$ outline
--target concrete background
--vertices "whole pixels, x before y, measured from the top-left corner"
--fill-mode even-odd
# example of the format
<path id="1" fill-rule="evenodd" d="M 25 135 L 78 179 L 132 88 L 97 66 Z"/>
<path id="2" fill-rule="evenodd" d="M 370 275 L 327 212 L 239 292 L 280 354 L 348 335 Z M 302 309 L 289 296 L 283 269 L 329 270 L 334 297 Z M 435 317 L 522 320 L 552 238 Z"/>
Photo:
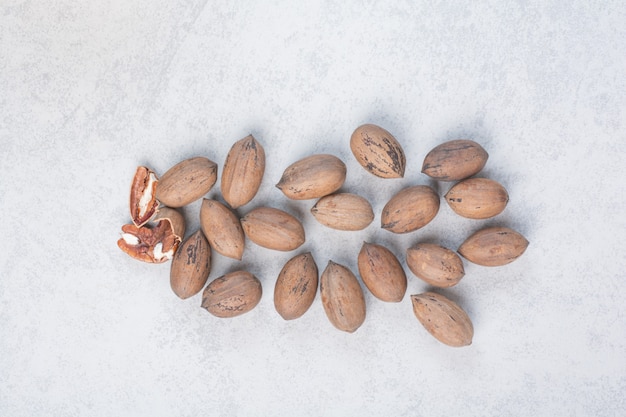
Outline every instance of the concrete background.
<path id="1" fill-rule="evenodd" d="M 40 2 L 5 0 L 0 2 L 0 264 L 0 416 L 218 416 L 412 416 L 623 415 L 626 408 L 625 156 L 626 150 L 626 8 L 622 1 L 501 1 L 472 3 L 345 1 L 171 1 Z M 243 267 L 260 278 L 265 293 L 257 309 L 232 320 L 219 320 L 200 308 L 201 295 L 181 302 L 169 288 L 169 265 L 147 265 L 129 258 L 116 247 L 121 225 L 129 221 L 127 202 L 130 181 L 137 165 L 150 165 L 159 175 L 184 158 L 202 154 L 222 165 L 231 144 L 252 132 L 266 149 L 268 165 L 257 199 L 237 211 L 240 216 L 256 206 L 271 205 L 291 212 L 303 221 L 308 237 L 304 247 L 291 253 L 274 252 L 248 243 L 242 263 L 215 254 L 210 279 Z M 367 320 L 354 335 L 335 330 L 327 319 L 318 296 L 303 318 L 285 323 L 273 309 L 273 286 L 281 267 L 295 254 L 311 250 L 321 271 L 330 259 L 356 270 L 356 257 L 363 239 L 387 245 L 405 263 L 405 249 L 419 241 L 433 241 L 456 249 L 467 236 L 486 225 L 506 225 L 524 234 L 531 244 L 520 260 L 500 268 L 485 268 L 465 262 L 466 276 L 456 288 L 440 291 L 465 307 L 475 326 L 473 345 L 454 350 L 433 339 L 413 316 L 409 296 L 430 288 L 407 271 L 410 286 L 402 303 L 386 305 L 366 292 Z M 486 222 L 458 218 L 444 202 L 436 219 L 420 231 L 398 237 L 379 228 L 381 208 L 395 192 L 412 184 L 434 185 L 443 196 L 451 184 L 431 182 L 420 170 L 425 153 L 443 141 L 466 137 L 481 143 L 491 156 L 481 176 L 499 180 L 509 191 L 511 201 L 504 213 Z M 315 201 L 290 202 L 274 187 L 286 166 L 302 157 L 321 152 L 336 154 L 349 169 L 344 189 L 368 197 L 376 214 L 375 222 L 362 232 L 338 232 L 317 224 L 308 211 Z M 351 132 L 365 122 L 380 124 L 394 134 L 406 151 L 408 164 L 404 180 L 381 180 L 359 167 L 348 146 Z M 199 201 L 185 208 L 189 234 L 198 228 Z M 219 198 L 219 182 L 207 197 Z"/>

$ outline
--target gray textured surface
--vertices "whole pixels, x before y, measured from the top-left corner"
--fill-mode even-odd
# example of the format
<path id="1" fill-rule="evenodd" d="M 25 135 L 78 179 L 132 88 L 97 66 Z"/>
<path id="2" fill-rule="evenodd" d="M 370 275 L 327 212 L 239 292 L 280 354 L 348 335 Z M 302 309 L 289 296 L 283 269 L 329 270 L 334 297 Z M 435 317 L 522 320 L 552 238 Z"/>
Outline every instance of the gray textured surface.
<path id="1" fill-rule="evenodd" d="M 43 2 L 3 0 L 0 5 L 0 237 L 0 416 L 220 415 L 239 416 L 456 415 L 623 415 L 626 408 L 625 203 L 626 122 L 626 8 L 622 2 L 482 2 L 471 7 L 430 2 L 315 2 L 295 6 L 290 2 L 163 1 Z M 461 303 L 472 317 L 476 331 L 473 346 L 456 350 L 437 343 L 414 318 L 408 295 L 428 288 L 409 273 L 408 294 L 400 304 L 385 304 L 366 294 L 368 320 L 354 335 L 336 331 L 326 319 L 319 298 L 300 320 L 285 323 L 272 308 L 273 283 L 281 267 L 294 253 L 275 253 L 249 244 L 241 264 L 215 255 L 211 278 L 243 266 L 261 278 L 265 294 L 256 310 L 233 320 L 218 320 L 199 308 L 200 296 L 180 302 L 169 289 L 169 268 L 134 262 L 115 247 L 121 225 L 127 221 L 128 186 L 137 164 L 148 164 L 160 173 L 188 156 L 205 155 L 222 165 L 230 144 L 251 132 L 265 145 L 269 163 L 260 194 L 238 214 L 265 203 L 291 211 L 304 221 L 308 238 L 304 248 L 312 251 L 321 270 L 331 258 L 356 270 L 356 255 L 364 239 L 388 245 L 404 262 L 404 249 L 421 240 L 433 240 L 455 249 L 471 232 L 486 224 L 508 225 L 523 233 L 531 243 L 523 258 L 503 268 L 484 268 L 466 263 L 466 276 L 457 287 L 443 292 Z M 422 158 L 435 145 L 462 136 L 481 142 L 491 156 L 482 175 L 501 181 L 511 193 L 508 209 L 493 220 L 478 222 L 457 218 L 444 203 L 435 221 L 419 232 L 397 237 L 379 229 L 380 211 L 390 195 L 407 185 L 433 183 L 420 173 Z M 344 189 L 362 194 L 372 202 L 377 218 L 365 231 L 349 233 L 324 229 L 307 213 L 313 202 L 288 202 L 274 186 L 287 164 L 315 152 L 334 153 L 348 163 L 348 176 Z M 348 146 L 351 131 L 363 122 L 377 123 L 391 131 L 405 147 L 409 166 L 403 180 L 380 180 L 366 173 L 355 161 Z M 185 210 L 190 232 L 198 227 L 198 202 Z"/>

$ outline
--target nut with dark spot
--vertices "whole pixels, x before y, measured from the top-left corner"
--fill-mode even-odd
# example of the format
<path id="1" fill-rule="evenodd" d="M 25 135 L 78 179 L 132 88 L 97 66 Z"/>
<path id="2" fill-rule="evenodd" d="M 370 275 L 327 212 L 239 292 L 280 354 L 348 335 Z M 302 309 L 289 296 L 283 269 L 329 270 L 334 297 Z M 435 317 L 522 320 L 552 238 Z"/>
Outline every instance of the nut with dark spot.
<path id="1" fill-rule="evenodd" d="M 351 136 L 350 145 L 352 152 L 359 163 L 369 172 L 381 178 L 403 178 L 406 165 L 406 158 L 403 149 L 396 139 L 386 130 L 374 124 L 366 124 L 357 128 Z"/>
<path id="2" fill-rule="evenodd" d="M 476 174 L 483 169 L 487 161 L 489 154 L 477 143 L 470 140 L 453 140 L 441 144 L 430 151 L 425 158 L 422 168 L 423 173 L 434 179 L 442 181 L 455 181 L 467 178 Z"/>
<path id="3" fill-rule="evenodd" d="M 383 209 L 381 217 L 381 227 L 394 233 L 408 233 L 419 229 L 423 227 L 433 220 L 439 210 L 440 202 L 439 195 L 432 188 L 422 185 L 409 187 L 402 190 L 392 197 Z"/>
<path id="4" fill-rule="evenodd" d="M 170 273 L 170 285 L 175 294 L 182 299 L 188 298 L 200 292 L 206 283 L 211 269 L 211 249 L 202 231 L 198 230 L 190 236 L 181 244 L 172 261 Z"/>
<path id="5" fill-rule="evenodd" d="M 246 313 L 253 309 L 260 301 L 262 294 L 262 289 L 260 281 L 253 275 L 246 271 L 235 271 L 215 279 L 205 288 L 201 306 L 214 316 L 222 318 L 226 318 L 235 317 Z"/>
<path id="6" fill-rule="evenodd" d="M 265 170 L 265 154 L 264 149 L 261 145 L 252 135 L 248 136 L 238 141 L 233 145 L 228 154 L 222 171 L 221 184 L 221 190 L 224 200 L 234 209 L 244 205 L 251 201 L 256 194 L 260 186 Z"/>
<path id="7" fill-rule="evenodd" d="M 486 219 L 496 216 L 504 210 L 509 200 L 508 194 L 505 188 L 499 183 L 493 180 L 485 178 L 469 178 L 454 185 L 447 193 L 444 198 L 455 213 L 459 214 L 460 216 L 472 219 Z"/>
<path id="8" fill-rule="evenodd" d="M 315 219 L 325 226 L 338 230 L 351 231 L 362 230 L 372 223 L 374 215 L 371 205 L 365 198 L 351 193 L 336 193 L 320 198 L 310 210 Z"/>
<path id="9" fill-rule="evenodd" d="M 156 198 L 163 204 L 169 207 L 182 207 L 199 199 L 209 191 L 215 183 L 217 178 L 217 164 L 204 157 L 195 157 L 183 161 L 168 170 L 160 179 L 156 188 Z"/>
<path id="10" fill-rule="evenodd" d="M 257 207 L 248 213 L 240 220 L 243 230 L 246 236 L 257 245 L 270 249 L 282 251 L 289 251 L 294 250 L 300 246 L 305 242 L 305 232 L 301 222 L 296 218 L 287 212 L 271 207 Z"/>
<path id="11" fill-rule="evenodd" d="M 420 322 L 429 333 L 442 343 L 454 347 L 461 347 L 471 345 L 474 332 L 472 323 L 466 312 L 458 305 L 443 295 L 431 292 L 427 292 L 416 295 L 411 295 L 414 314 Z"/>
<path id="12" fill-rule="evenodd" d="M 320 283 L 320 292 L 323 306 L 326 314 L 329 320 L 337 329 L 351 333 L 355 332 L 364 322 L 366 315 L 366 306 L 363 291 L 355 275 L 345 266 L 330 261 L 321 276 Z"/>
<path id="13" fill-rule="evenodd" d="M 277 311 L 284 320 L 292 320 L 300 317 L 309 309 L 313 302 L 317 292 L 318 282 L 318 268 L 311 253 L 307 252 L 296 256 L 292 258 L 285 264 L 280 273 L 276 282 L 274 293 L 274 304 Z"/>
<path id="14" fill-rule="evenodd" d="M 506 227 L 489 227 L 478 231 L 473 234 L 462 243 L 458 250 L 461 255 L 473 263 L 484 266 L 501 266 L 514 261 L 524 253 L 529 244 L 528 240 L 518 232 Z"/>
<path id="15" fill-rule="evenodd" d="M 359 273 L 364 283 L 373 295 L 379 299 L 386 302 L 400 302 L 404 297 L 407 287 L 407 280 L 406 275 L 400 263 L 394 254 L 388 249 L 381 245 L 364 242 L 358 256 L 358 265 Z"/>
<path id="16" fill-rule="evenodd" d="M 410 270 L 419 278 L 431 285 L 444 288 L 456 285 L 463 277 L 465 273 L 462 260 L 457 253 L 449 249 L 439 245 L 431 243 L 418 243 L 407 250 L 406 257 L 406 263 Z"/>
<path id="17" fill-rule="evenodd" d="M 245 245 L 245 236 L 240 222 L 235 213 L 223 204 L 215 200 L 207 199 L 203 199 L 200 211 L 200 221 L 202 229 L 212 248 L 217 252 L 224 256 L 239 260 L 242 258 Z"/>
<path id="18" fill-rule="evenodd" d="M 337 191 L 344 183 L 346 176 L 346 166 L 340 159 L 333 155 L 325 154 L 318 154 L 307 157 L 296 162 L 287 167 L 276 187 L 280 189 L 286 197 L 296 200 L 302 200 L 319 198 Z"/>

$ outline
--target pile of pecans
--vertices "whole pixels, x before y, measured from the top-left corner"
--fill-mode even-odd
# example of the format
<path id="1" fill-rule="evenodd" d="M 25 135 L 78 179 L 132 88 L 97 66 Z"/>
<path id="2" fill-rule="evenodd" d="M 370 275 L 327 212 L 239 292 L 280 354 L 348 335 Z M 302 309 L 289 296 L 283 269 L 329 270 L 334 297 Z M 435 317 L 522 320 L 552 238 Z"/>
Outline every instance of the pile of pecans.
<path id="1" fill-rule="evenodd" d="M 118 246 L 131 257 L 145 262 L 162 263 L 171 260 L 171 288 L 178 297 L 186 299 L 203 290 L 202 307 L 217 317 L 235 317 L 252 310 L 260 301 L 262 294 L 261 282 L 252 274 L 243 270 L 234 271 L 207 283 L 211 268 L 212 251 L 236 260 L 242 260 L 246 238 L 260 246 L 279 251 L 293 251 L 305 243 L 305 231 L 299 219 L 275 207 L 256 207 L 240 219 L 233 210 L 250 202 L 259 190 L 265 170 L 265 154 L 263 146 L 250 134 L 235 143 L 228 153 L 221 176 L 221 192 L 226 205 L 214 199 L 203 199 L 199 215 L 201 228 L 185 238 L 185 221 L 178 209 L 205 196 L 217 181 L 217 164 L 204 157 L 196 157 L 178 163 L 160 178 L 146 166 L 138 167 L 131 185 L 130 208 L 132 223 L 123 226 Z M 323 308 L 331 323 L 340 330 L 354 333 L 365 320 L 366 306 L 362 287 L 354 273 L 345 266 L 330 261 L 320 276 L 311 252 L 297 254 L 285 264 L 277 278 L 274 291 L 275 309 L 284 320 L 292 320 L 302 316 L 312 305 L 319 286 Z M 327 154 L 316 154 L 300 160 L 286 168 L 277 186 L 287 198 L 297 200 L 318 199 L 310 210 L 315 219 L 325 227 L 349 231 L 362 230 L 374 220 L 373 208 L 365 198 L 351 193 L 338 193 L 346 178 L 346 165 L 338 157 Z M 423 163 L 422 172 L 435 180 L 457 182 L 443 197 L 456 214 L 471 219 L 488 219 L 505 210 L 509 198 L 506 188 L 494 180 L 474 177 L 486 164 L 489 154 L 477 143 L 470 140 L 453 140 L 437 146 L 428 153 Z M 445 288 L 457 285 L 465 274 L 462 258 L 482 266 L 499 266 L 515 261 L 526 249 L 529 243 L 522 235 L 507 227 L 487 227 L 473 234 L 455 251 L 434 243 L 419 243 L 406 250 L 406 263 L 413 274 L 432 286 Z M 460 306 L 441 294 L 427 292 L 411 296 L 414 314 L 426 329 L 440 342 L 457 347 L 472 344 L 473 324 Z M 350 147 L 357 161 L 370 173 L 382 178 L 402 178 L 405 170 L 406 157 L 398 141 L 386 130 L 376 125 L 367 124 L 357 128 L 351 136 Z M 377 298 L 386 302 L 401 302 L 407 290 L 407 277 L 399 260 L 390 250 L 379 244 L 364 242 L 358 256 L 358 271 L 364 285 Z M 381 227 L 393 233 L 409 233 L 424 227 L 436 217 L 440 204 L 439 194 L 430 186 L 418 185 L 403 189 L 389 200 L 381 213 Z"/>

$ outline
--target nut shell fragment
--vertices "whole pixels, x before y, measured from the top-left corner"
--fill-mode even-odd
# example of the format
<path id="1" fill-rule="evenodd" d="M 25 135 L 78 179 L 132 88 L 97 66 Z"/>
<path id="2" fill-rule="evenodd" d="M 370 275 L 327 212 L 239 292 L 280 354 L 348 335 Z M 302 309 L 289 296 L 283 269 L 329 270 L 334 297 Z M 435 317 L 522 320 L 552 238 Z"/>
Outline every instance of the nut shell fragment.
<path id="1" fill-rule="evenodd" d="M 358 329 L 364 322 L 366 315 L 366 308 L 364 296 L 362 289 L 355 275 L 345 266 L 330 261 L 321 276 L 320 283 L 320 290 L 322 302 L 325 312 L 330 322 L 338 329 L 347 332 L 352 333 Z"/>
<path id="2" fill-rule="evenodd" d="M 251 201 L 256 194 L 261 184 L 265 169 L 265 156 L 264 147 L 251 135 L 248 136 L 236 142 L 231 148 L 228 154 L 222 171 L 221 182 L 221 192 L 225 201 L 234 209 L 244 205 Z"/>
<path id="3" fill-rule="evenodd" d="M 446 297 L 436 293 L 430 292 L 420 294 L 411 296 L 414 314 L 427 331 L 438 340 L 447 345 L 454 347 L 461 347 L 470 345 L 472 342 L 474 331 L 472 323 L 466 312 L 458 305 Z"/>
<path id="4" fill-rule="evenodd" d="M 153 227 L 146 225 L 138 227 L 133 224 L 129 224 L 122 226 L 122 235 L 117 243 L 119 248 L 132 257 L 143 262 L 154 263 L 162 263 L 167 261 L 173 257 L 176 252 L 181 241 L 181 239 L 174 231 L 172 224 L 169 219 L 162 219 Z"/>
<path id="5" fill-rule="evenodd" d="M 458 251 L 463 257 L 476 264 L 484 266 L 502 266 L 514 261 L 524 253 L 529 243 L 521 234 L 507 227 L 489 227 L 478 231 L 473 234 L 461 244 Z"/>
<path id="6" fill-rule="evenodd" d="M 171 228 L 172 233 L 180 242 L 184 238 L 186 227 L 185 221 L 183 216 L 178 210 L 168 207 L 161 207 L 153 219 L 154 222 L 159 222 L 163 220 L 169 221 Z"/>
<path id="7" fill-rule="evenodd" d="M 475 142 L 470 140 L 453 140 L 441 144 L 431 150 L 425 158 L 422 168 L 423 173 L 434 179 L 442 181 L 455 181 L 464 179 L 476 174 L 485 166 L 489 155 L 482 146 Z"/>
<path id="8" fill-rule="evenodd" d="M 248 312 L 254 308 L 260 301 L 262 294 L 262 287 L 260 281 L 253 275 L 246 271 L 235 271 L 215 279 L 205 288 L 201 306 L 214 316 L 222 318 L 229 318 L 239 316 Z"/>
<path id="9" fill-rule="evenodd" d="M 317 154 L 305 158 L 298 161 L 287 167 L 276 187 L 280 189 L 286 197 L 296 200 L 301 200 L 319 198 L 337 191 L 344 183 L 346 176 L 346 166 L 340 159 L 333 155 L 325 154 Z"/>
<path id="10" fill-rule="evenodd" d="M 309 309 L 313 302 L 317 292 L 318 280 L 318 268 L 311 253 L 307 252 L 296 256 L 292 258 L 285 264 L 280 273 L 276 282 L 274 292 L 274 302 L 275 308 L 282 318 L 286 320 L 292 320 L 300 317 Z"/>
<path id="11" fill-rule="evenodd" d="M 156 189 L 156 197 L 160 202 L 169 207 L 182 207 L 192 202 L 197 200 L 207 193 L 213 186 L 217 179 L 217 164 L 204 157 L 195 157 L 183 161 L 168 170 L 160 179 Z"/>
<path id="12" fill-rule="evenodd" d="M 156 198 L 156 190 L 158 179 L 155 173 L 145 166 L 138 166 L 131 185 L 130 198 L 130 212 L 133 223 L 138 227 L 142 226 L 152 219 L 156 214 L 159 203 Z"/>
<path id="13" fill-rule="evenodd" d="M 211 269 L 211 249 L 208 242 L 200 229 L 186 239 L 180 246 L 176 252 L 172 261 L 170 273 L 170 281 L 171 287 L 175 294 L 182 299 L 188 298 L 200 292 L 206 283 Z"/>
<path id="14" fill-rule="evenodd" d="M 350 147 L 357 161 L 369 172 L 381 178 L 403 178 L 406 165 L 406 158 L 403 149 L 396 139 L 386 130 L 374 124 L 366 124 L 359 127 L 353 132 L 350 142 Z"/>

